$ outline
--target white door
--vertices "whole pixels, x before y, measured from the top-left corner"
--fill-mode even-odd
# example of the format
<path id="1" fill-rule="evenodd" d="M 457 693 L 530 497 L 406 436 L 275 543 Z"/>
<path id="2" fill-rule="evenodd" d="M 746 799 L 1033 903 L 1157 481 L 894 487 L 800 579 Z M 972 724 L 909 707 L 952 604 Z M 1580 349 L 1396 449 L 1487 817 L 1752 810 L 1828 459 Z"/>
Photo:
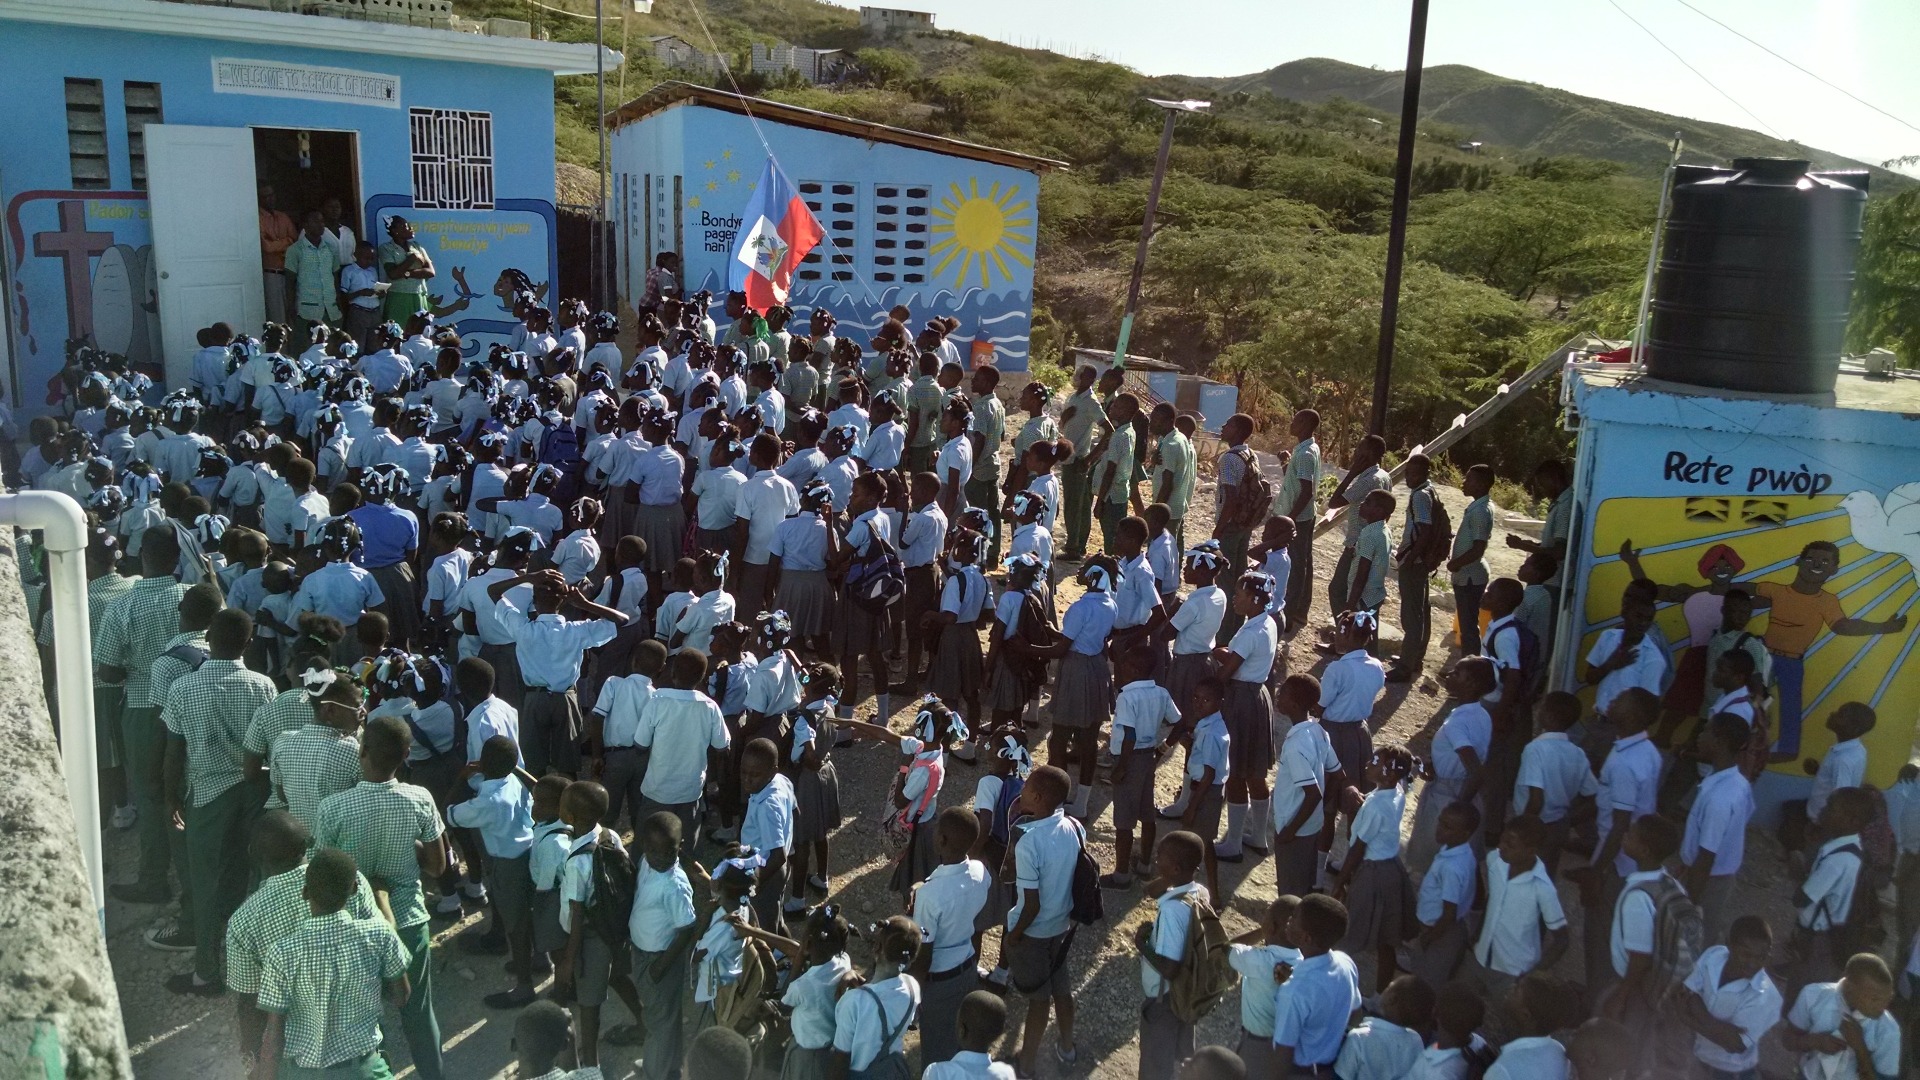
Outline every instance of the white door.
<path id="1" fill-rule="evenodd" d="M 265 318 L 252 129 L 159 124 L 144 128 L 153 245 L 167 385 L 173 387 L 188 386 L 198 330 L 216 322 L 226 322 L 238 332 L 257 333 Z"/>

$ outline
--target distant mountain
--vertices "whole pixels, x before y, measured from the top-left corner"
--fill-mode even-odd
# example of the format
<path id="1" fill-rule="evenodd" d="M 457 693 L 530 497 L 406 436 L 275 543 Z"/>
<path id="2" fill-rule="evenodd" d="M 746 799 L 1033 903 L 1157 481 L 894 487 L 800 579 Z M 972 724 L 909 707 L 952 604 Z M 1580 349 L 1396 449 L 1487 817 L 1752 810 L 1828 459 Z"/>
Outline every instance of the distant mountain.
<path id="1" fill-rule="evenodd" d="M 1422 80 L 1421 117 L 1466 129 L 1470 139 L 1500 146 L 1521 157 L 1575 155 L 1618 161 L 1639 172 L 1655 173 L 1666 165 L 1670 137 L 1678 130 L 1686 143 L 1685 160 L 1724 162 L 1747 156 L 1806 158 L 1823 168 L 1870 168 L 1874 183 L 1902 186 L 1913 180 L 1850 158 L 1732 126 L 1690 119 L 1510 79 L 1459 64 L 1427 67 Z M 1342 98 L 1397 116 L 1402 97 L 1403 73 L 1366 68 L 1326 58 L 1307 58 L 1252 75 L 1202 80 L 1224 91 L 1266 92 L 1280 98 L 1312 103 Z"/>

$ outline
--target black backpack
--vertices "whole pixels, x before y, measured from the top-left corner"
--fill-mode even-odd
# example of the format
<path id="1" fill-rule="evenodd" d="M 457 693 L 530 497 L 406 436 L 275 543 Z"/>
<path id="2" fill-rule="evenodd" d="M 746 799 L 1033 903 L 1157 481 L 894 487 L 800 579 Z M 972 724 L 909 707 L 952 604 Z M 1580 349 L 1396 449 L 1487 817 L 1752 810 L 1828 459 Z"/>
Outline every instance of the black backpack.
<path id="1" fill-rule="evenodd" d="M 1084 829 L 1077 822 L 1073 825 L 1080 840 L 1080 848 L 1076 859 L 1071 882 L 1071 902 L 1069 917 L 1075 924 L 1090 925 L 1105 919 L 1103 893 L 1099 883 L 1100 866 L 1087 849 Z"/>
<path id="2" fill-rule="evenodd" d="M 187 643 L 183 643 L 168 648 L 162 655 L 170 657 L 185 663 L 190 671 L 197 671 L 209 657 L 208 651 Z"/>
<path id="3" fill-rule="evenodd" d="M 629 922 L 637 889 L 637 868 L 630 854 L 622 848 L 596 842 L 593 846 L 574 853 L 571 858 L 588 857 L 591 861 L 592 890 L 585 907 L 589 927 L 611 948 L 625 948 L 630 940 Z"/>
<path id="4" fill-rule="evenodd" d="M 877 614 L 899 602 L 905 594 L 905 567 L 894 545 L 877 534 L 873 534 L 863 548 L 856 554 L 846 570 L 844 583 L 848 596 L 864 610 Z"/>

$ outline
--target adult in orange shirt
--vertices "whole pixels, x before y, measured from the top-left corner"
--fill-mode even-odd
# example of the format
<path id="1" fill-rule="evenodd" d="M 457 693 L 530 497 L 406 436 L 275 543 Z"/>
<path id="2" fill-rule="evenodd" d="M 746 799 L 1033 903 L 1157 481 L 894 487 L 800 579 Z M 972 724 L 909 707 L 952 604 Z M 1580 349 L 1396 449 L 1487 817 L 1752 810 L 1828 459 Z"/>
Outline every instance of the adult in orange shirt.
<path id="1" fill-rule="evenodd" d="M 1907 625 L 1905 614 L 1896 614 L 1883 622 L 1847 617 L 1839 597 L 1825 589 L 1825 584 L 1839 569 L 1839 549 L 1834 543 L 1822 540 L 1806 544 L 1796 562 L 1796 577 L 1789 583 L 1762 581 L 1752 582 L 1754 609 L 1767 609 L 1771 615 L 1763 640 L 1773 658 L 1772 668 L 1780 710 L 1780 727 L 1771 760 L 1776 763 L 1792 760 L 1798 755 L 1803 717 L 1804 656 L 1824 629 L 1837 636 L 1870 636 L 1900 633 Z"/>
<path id="2" fill-rule="evenodd" d="M 263 273 L 263 291 L 267 322 L 282 324 L 288 322 L 289 275 L 286 270 L 286 253 L 299 235 L 292 218 L 286 213 L 278 209 L 276 193 L 271 184 L 261 183 L 258 188 L 259 226 Z"/>

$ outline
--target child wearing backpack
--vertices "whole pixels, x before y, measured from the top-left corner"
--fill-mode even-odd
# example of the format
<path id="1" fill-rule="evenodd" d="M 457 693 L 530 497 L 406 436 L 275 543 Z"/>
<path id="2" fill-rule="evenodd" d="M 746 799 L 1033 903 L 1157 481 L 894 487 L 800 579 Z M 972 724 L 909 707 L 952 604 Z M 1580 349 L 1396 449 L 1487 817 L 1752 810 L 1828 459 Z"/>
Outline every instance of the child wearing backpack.
<path id="1" fill-rule="evenodd" d="M 1407 1076 L 1424 1051 L 1424 1032 L 1432 1027 L 1437 998 L 1434 988 L 1416 976 L 1402 975 L 1392 981 L 1379 996 L 1376 1015 L 1364 1018 L 1347 1033 L 1335 1066 L 1335 1074 L 1342 1080 L 1400 1080 Z"/>
<path id="2" fill-rule="evenodd" d="M 632 976 L 647 1029 L 640 1074 L 645 1080 L 668 1080 L 677 1073 L 681 1055 L 681 1017 L 688 970 L 688 957 L 698 930 L 693 887 L 679 860 L 682 830 L 680 819 L 670 811 L 658 811 L 642 819 L 636 831 L 642 857 L 637 868 L 632 913 L 628 924 L 633 951 Z"/>
<path id="3" fill-rule="evenodd" d="M 1334 883 L 1333 896 L 1349 906 L 1349 925 L 1340 947 L 1349 955 L 1373 948 L 1376 956 L 1376 993 L 1384 993 L 1396 978 L 1398 949 L 1412 896 L 1410 879 L 1399 855 L 1407 782 L 1417 761 L 1403 745 L 1387 744 L 1377 748 L 1364 770 L 1371 789 L 1351 821 L 1346 857 Z"/>
<path id="4" fill-rule="evenodd" d="M 846 949 L 851 929 L 838 904 L 816 906 L 808 915 L 800 941 L 779 943 L 798 946 L 790 955 L 801 957 L 799 968 L 788 983 L 780 1001 L 789 1014 L 789 1038 L 780 1072 L 781 1080 L 830 1080 L 834 1040 L 837 1030 L 835 1019 L 838 999 L 858 981 Z M 763 937 L 757 930 L 745 931 Z"/>
<path id="5" fill-rule="evenodd" d="M 1025 648 L 1029 642 L 1051 640 L 1051 619 L 1043 605 L 1045 567 L 1038 556 L 1029 551 L 1009 558 L 1004 588 L 996 604 L 986 660 L 987 682 L 986 704 L 990 714 L 990 727 L 996 730 L 1019 730 L 1030 702 L 1037 702 L 1039 689 L 1046 683 L 1045 661 Z"/>
<path id="6" fill-rule="evenodd" d="M 837 571 L 844 582 L 838 607 L 840 630 L 839 657 L 846 688 L 840 704 L 841 719 L 851 720 L 859 701 L 860 663 L 866 662 L 877 704 L 876 716 L 883 722 L 891 713 L 889 666 L 885 655 L 892 636 L 891 607 L 878 605 L 860 592 L 883 566 L 887 553 L 894 551 L 895 532 L 890 518 L 881 506 L 887 489 L 879 474 L 868 471 L 854 480 L 847 513 L 848 524 L 838 558 L 829 561 L 830 573 Z M 904 593 L 904 567 L 893 553 L 891 566 L 900 571 L 900 592 Z"/>
<path id="7" fill-rule="evenodd" d="M 833 716 L 841 686 L 840 672 L 834 665 L 822 663 L 803 667 L 799 675 L 804 699 L 792 716 L 791 749 L 784 767 L 794 789 L 796 808 L 789 896 L 783 908 L 790 915 L 806 911 L 809 888 L 825 895 L 830 893 L 830 833 L 842 824 L 839 785 L 830 755 L 833 744 Z M 809 869 L 817 863 L 818 873 L 810 876 Z"/>
<path id="8" fill-rule="evenodd" d="M 924 988 L 923 1009 L 930 1018 L 938 1018 L 921 1033 L 921 1063 L 925 1065 L 950 1059 L 959 1049 L 954 1028 L 944 1021 L 955 1014 L 965 997 L 979 985 L 976 941 L 979 918 L 988 901 L 994 872 L 969 856 L 979 834 L 979 821 L 964 807 L 942 809 L 935 822 L 937 856 L 941 862 L 912 893 L 909 913 L 922 932 L 922 947 L 910 970 Z"/>
<path id="9" fill-rule="evenodd" d="M 1613 908 L 1609 937 L 1613 975 L 1620 981 L 1599 1000 L 1599 1014 L 1621 1022 L 1640 1034 L 1643 1048 L 1642 1061 L 1666 1075 L 1686 1070 L 1684 1032 L 1663 1010 L 1669 990 L 1685 981 L 1702 946 L 1700 910 L 1663 865 L 1680 849 L 1681 831 L 1670 819 L 1652 814 L 1634 820 L 1623 843 L 1623 852 L 1632 859 L 1637 870 L 1627 876 Z M 1589 989 L 1599 990 L 1600 982 L 1589 975 Z"/>
<path id="10" fill-rule="evenodd" d="M 1023 738 L 1016 732 L 998 732 L 989 739 L 983 739 L 982 745 L 993 749 L 988 759 L 988 771 L 977 781 L 972 803 L 973 810 L 980 826 L 970 857 L 983 863 L 993 872 L 993 885 L 978 928 L 980 932 L 992 926 L 1003 925 L 1012 903 L 1011 884 L 1007 874 L 1006 856 L 1022 789 L 1034 766 Z"/>
<path id="11" fill-rule="evenodd" d="M 1865 789 L 1847 786 L 1831 793 L 1816 824 L 1817 835 L 1826 838 L 1814 853 L 1806 877 L 1795 896 L 1796 922 L 1789 993 L 1807 984 L 1827 982 L 1836 977 L 1846 958 L 1863 946 L 1860 930 L 1877 918 L 1877 905 L 1871 891 L 1859 887 L 1863 861 L 1862 831 L 1872 819 L 1872 803 Z"/>
<path id="12" fill-rule="evenodd" d="M 758 1024 L 747 1007 L 758 1003 L 743 998 L 758 995 L 744 995 L 735 989 L 747 972 L 746 952 L 749 939 L 744 928 L 753 926 L 751 898 L 760 863 L 758 854 L 736 846 L 729 847 L 727 855 L 707 880 L 714 907 L 691 957 L 696 976 L 693 1000 L 698 1010 L 694 1027 L 696 1033 L 720 1025 L 748 1035 Z"/>
<path id="13" fill-rule="evenodd" d="M 1433 1042 L 1419 1056 L 1406 1074 L 1406 1080 L 1470 1080 L 1481 1075 L 1494 1058 L 1495 1050 L 1478 1031 L 1485 1018 L 1485 1003 L 1471 988 L 1461 983 L 1449 983 L 1440 988 L 1433 1010 Z"/>
<path id="14" fill-rule="evenodd" d="M 1279 984 L 1275 971 L 1284 965 L 1289 970 L 1302 959 L 1290 935 L 1290 924 L 1301 898 L 1284 894 L 1270 903 L 1260 926 L 1234 939 L 1229 948 L 1229 964 L 1240 976 L 1241 1030 L 1234 1048 L 1245 1064 L 1248 1077 L 1272 1077 L 1272 1058 L 1275 993 Z"/>
<path id="15" fill-rule="evenodd" d="M 600 825 L 609 801 L 605 788 L 591 780 L 570 783 L 561 799 L 560 814 L 573 838 L 561 873 L 559 921 L 567 936 L 555 969 L 554 996 L 573 1005 L 580 1063 L 584 1066 L 597 1065 L 601 1010 L 609 988 L 613 988 L 637 1019 L 643 1010 L 629 974 L 627 910 L 619 910 L 623 901 L 630 907 L 633 896 L 615 897 L 606 886 L 624 873 L 629 884 L 634 881 L 631 861 L 616 834 Z"/>
<path id="16" fill-rule="evenodd" d="M 913 888 L 925 879 L 937 863 L 933 822 L 939 811 L 938 796 L 944 780 L 947 752 L 970 736 L 964 722 L 937 698 L 929 695 L 918 704 L 912 735 L 899 735 L 882 726 L 849 720 L 841 720 L 837 725 L 855 738 L 894 744 L 907 759 L 901 767 L 892 788 L 887 823 L 888 832 L 904 839 L 904 849 L 895 857 L 890 887 L 902 897 L 904 903 L 911 903 Z"/>
<path id="17" fill-rule="evenodd" d="M 1179 1015 L 1172 1000 L 1176 981 L 1189 967 L 1205 960 L 1187 955 L 1196 919 L 1213 916 L 1206 889 L 1194 880 L 1204 860 L 1206 842 L 1193 833 L 1177 830 L 1163 839 L 1154 853 L 1155 878 L 1146 888 L 1155 895 L 1153 920 L 1138 925 L 1133 940 L 1139 955 L 1144 1002 L 1141 1013 L 1138 1076 L 1143 1080 L 1159 1080 L 1170 1075 L 1179 1062 L 1193 1054 L 1195 1034 L 1195 1017 Z"/>
<path id="18" fill-rule="evenodd" d="M 921 946 L 921 931 L 911 918 L 895 915 L 879 925 L 874 969 L 865 984 L 842 994 L 835 1008 L 834 1059 L 833 1074 L 853 1080 L 913 1080 L 904 1049 L 904 1035 L 920 1012 L 921 994 L 919 983 L 906 970 Z"/>

